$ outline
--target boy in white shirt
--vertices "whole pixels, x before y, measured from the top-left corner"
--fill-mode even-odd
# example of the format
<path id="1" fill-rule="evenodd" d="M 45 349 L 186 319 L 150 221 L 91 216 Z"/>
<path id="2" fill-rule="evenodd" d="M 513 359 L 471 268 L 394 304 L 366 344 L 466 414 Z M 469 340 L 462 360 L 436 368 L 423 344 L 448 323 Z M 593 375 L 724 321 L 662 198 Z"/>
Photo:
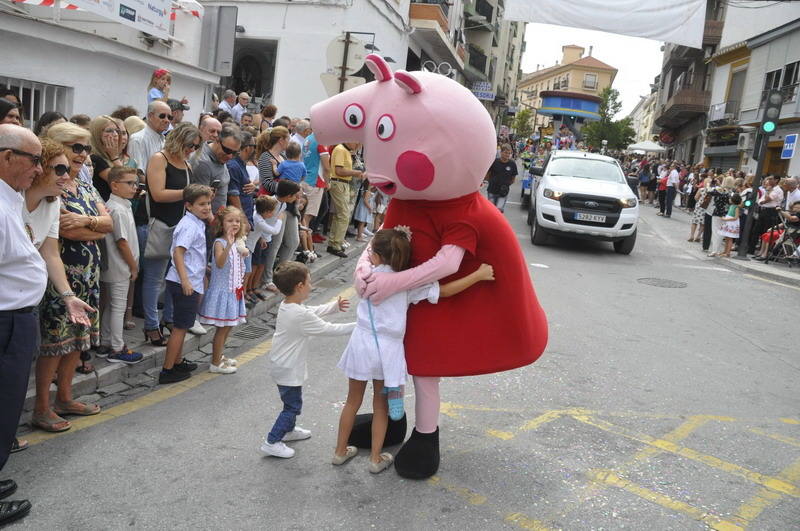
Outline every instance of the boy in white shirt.
<path id="1" fill-rule="evenodd" d="M 302 385 L 307 378 L 307 359 L 308 342 L 312 336 L 326 336 L 349 335 L 355 327 L 355 323 L 333 324 L 324 320 L 320 317 L 337 311 L 345 312 L 349 307 L 349 300 L 340 298 L 326 305 L 307 307 L 302 303 L 309 298 L 312 287 L 308 267 L 298 262 L 284 262 L 274 273 L 274 283 L 286 297 L 279 307 L 276 324 L 276 329 L 269 358 L 271 375 L 277 386 L 284 406 L 261 447 L 261 451 L 268 455 L 285 458 L 292 458 L 296 452 L 283 442 L 308 439 L 312 432 L 296 426 L 295 422 L 302 409 Z"/>
<path id="2" fill-rule="evenodd" d="M 97 352 L 100 357 L 107 356 L 108 361 L 134 364 L 142 361 L 143 354 L 132 351 L 125 346 L 123 338 L 123 327 L 130 283 L 136 280 L 138 273 L 139 245 L 130 199 L 138 192 L 138 180 L 135 168 L 116 166 L 111 169 L 108 178 L 111 194 L 107 203 L 113 223 L 113 231 L 105 236 L 106 251 L 104 265 L 108 268 L 101 270 L 101 280 L 104 294 L 101 306 L 101 347 Z"/>

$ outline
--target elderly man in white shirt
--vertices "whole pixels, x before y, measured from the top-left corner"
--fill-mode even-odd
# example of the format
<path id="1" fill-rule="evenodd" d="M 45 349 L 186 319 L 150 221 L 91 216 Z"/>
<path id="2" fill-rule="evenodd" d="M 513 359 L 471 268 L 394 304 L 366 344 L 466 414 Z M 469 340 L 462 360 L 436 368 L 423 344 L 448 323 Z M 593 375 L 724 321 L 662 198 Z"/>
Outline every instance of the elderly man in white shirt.
<path id="1" fill-rule="evenodd" d="M 223 99 L 220 103 L 218 109 L 221 111 L 227 112 L 233 116 L 233 108 L 236 103 L 236 94 L 233 90 L 227 89 L 223 94 Z"/>
<path id="2" fill-rule="evenodd" d="M 237 124 L 241 124 L 242 115 L 247 111 L 247 106 L 250 102 L 250 96 L 245 91 L 239 94 L 236 105 L 233 106 L 231 112 L 232 117 Z"/>
<path id="3" fill-rule="evenodd" d="M 30 368 L 39 335 L 37 319 L 34 310 L 42 298 L 47 284 L 47 272 L 45 262 L 33 244 L 22 220 L 23 198 L 20 193 L 30 187 L 35 176 L 42 174 L 41 159 L 41 144 L 33 133 L 17 125 L 3 124 L 0 128 L 0 208 L 4 213 L 0 218 L 0 284 L 3 288 L 0 292 L 0 470 L 7 461 L 15 436 L 26 393 Z M 28 500 L 12 501 L 0 501 L 0 526 L 27 515 L 32 507 Z M 17 486 L 12 480 L 0 481 L 0 499 L 14 492 Z"/>
<path id="4" fill-rule="evenodd" d="M 150 157 L 162 149 L 164 144 L 165 139 L 163 134 L 169 127 L 172 120 L 172 111 L 167 103 L 160 101 L 155 101 L 148 105 L 148 111 L 146 123 L 146 127 L 130 136 L 129 149 L 130 156 L 135 160 L 137 167 L 146 173 L 147 166 Z"/>

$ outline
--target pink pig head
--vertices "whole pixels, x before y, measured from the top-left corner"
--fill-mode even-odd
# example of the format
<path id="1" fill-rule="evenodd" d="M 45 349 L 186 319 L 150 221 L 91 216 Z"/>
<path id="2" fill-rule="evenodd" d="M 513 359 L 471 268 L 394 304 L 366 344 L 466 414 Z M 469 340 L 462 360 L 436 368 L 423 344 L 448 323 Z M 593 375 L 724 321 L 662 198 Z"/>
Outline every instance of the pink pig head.
<path id="1" fill-rule="evenodd" d="M 496 154 L 496 138 L 493 124 L 487 111 L 469 90 L 449 78 L 434 73 L 399 71 L 393 74 L 382 57 L 370 54 L 365 61 L 377 80 L 336 95 L 311 107 L 311 122 L 318 141 L 323 144 L 354 142 L 363 143 L 367 177 L 371 183 L 390 196 L 401 199 L 445 200 L 462 196 L 477 191 Z"/>

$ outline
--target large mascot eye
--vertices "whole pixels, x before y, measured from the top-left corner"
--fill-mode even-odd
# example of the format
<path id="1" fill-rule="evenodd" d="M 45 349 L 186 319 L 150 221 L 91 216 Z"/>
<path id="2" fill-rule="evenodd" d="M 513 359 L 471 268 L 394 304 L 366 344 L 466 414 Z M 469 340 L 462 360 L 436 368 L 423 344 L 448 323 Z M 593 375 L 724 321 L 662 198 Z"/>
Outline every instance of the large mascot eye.
<path id="1" fill-rule="evenodd" d="M 390 115 L 385 114 L 379 118 L 376 128 L 377 135 L 381 140 L 386 141 L 390 140 L 394 136 L 395 132 L 395 125 L 393 119 Z"/>
<path id="2" fill-rule="evenodd" d="M 364 109 L 358 104 L 353 103 L 347 106 L 344 111 L 343 117 L 347 126 L 354 129 L 359 128 L 364 124 Z"/>

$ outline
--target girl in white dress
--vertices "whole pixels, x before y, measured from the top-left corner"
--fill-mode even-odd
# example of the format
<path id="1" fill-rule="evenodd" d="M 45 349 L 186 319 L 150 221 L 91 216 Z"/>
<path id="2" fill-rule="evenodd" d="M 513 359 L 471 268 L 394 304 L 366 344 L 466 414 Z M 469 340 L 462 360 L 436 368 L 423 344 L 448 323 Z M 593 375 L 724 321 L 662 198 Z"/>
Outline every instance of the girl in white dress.
<path id="1" fill-rule="evenodd" d="M 403 388 L 407 375 L 403 343 L 408 305 L 426 300 L 435 304 L 439 297 L 452 296 L 483 280 L 494 280 L 493 267 L 483 263 L 476 271 L 462 278 L 441 286 L 436 282 L 411 290 L 398 293 L 388 298 L 379 305 L 374 305 L 367 299 L 362 299 L 357 308 L 357 325 L 338 364 L 349 379 L 348 397 L 340 418 L 337 446 L 332 463 L 339 466 L 357 454 L 357 448 L 347 445 L 368 381 L 373 380 L 373 402 L 372 443 L 369 470 L 373 473 L 381 472 L 393 462 L 393 456 L 388 453 L 381 453 L 388 423 L 388 413 L 395 421 L 403 417 Z M 398 272 L 408 268 L 411 254 L 411 233 L 407 226 L 377 231 L 368 250 L 371 264 L 376 272 Z"/>

